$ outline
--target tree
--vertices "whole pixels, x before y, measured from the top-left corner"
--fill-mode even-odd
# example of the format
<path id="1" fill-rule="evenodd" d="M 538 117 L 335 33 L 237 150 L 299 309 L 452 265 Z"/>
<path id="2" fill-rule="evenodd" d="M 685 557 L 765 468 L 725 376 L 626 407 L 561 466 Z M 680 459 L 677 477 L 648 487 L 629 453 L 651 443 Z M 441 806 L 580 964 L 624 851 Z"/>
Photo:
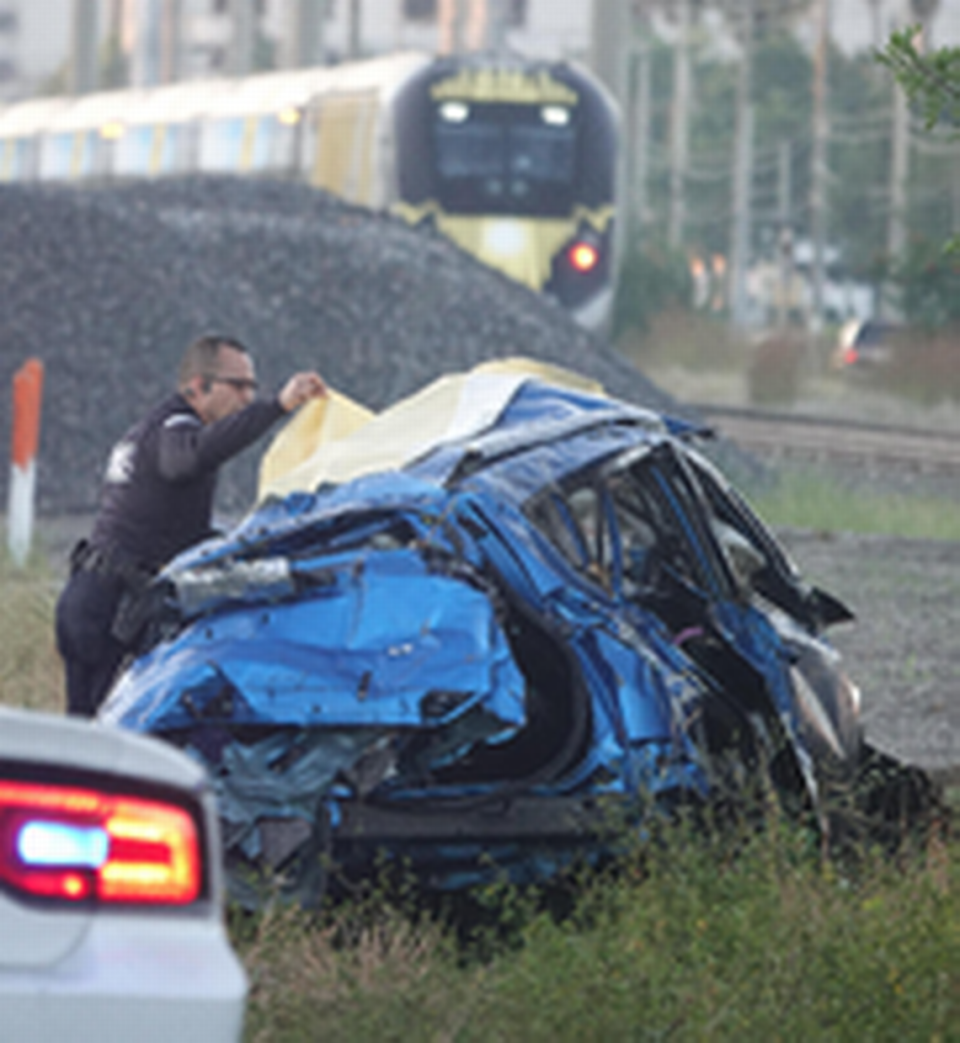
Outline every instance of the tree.
<path id="1" fill-rule="evenodd" d="M 938 49 L 927 54 L 923 51 L 921 27 L 914 25 L 893 33 L 885 49 L 877 54 L 878 61 L 891 70 L 911 102 L 922 113 L 928 131 L 941 124 L 960 128 L 960 48 L 952 47 Z M 941 250 L 931 249 L 930 243 L 916 242 L 897 270 L 892 273 L 894 281 L 900 284 L 905 312 L 912 321 L 931 325 L 960 322 L 958 295 L 960 288 L 960 236 L 953 236 Z"/>
<path id="2" fill-rule="evenodd" d="M 890 69 L 913 103 L 919 107 L 929 130 L 939 123 L 949 123 L 955 126 L 960 125 L 960 48 L 953 47 L 941 48 L 926 55 L 921 48 L 921 26 L 915 25 L 893 33 L 885 49 L 877 53 L 878 60 Z"/>

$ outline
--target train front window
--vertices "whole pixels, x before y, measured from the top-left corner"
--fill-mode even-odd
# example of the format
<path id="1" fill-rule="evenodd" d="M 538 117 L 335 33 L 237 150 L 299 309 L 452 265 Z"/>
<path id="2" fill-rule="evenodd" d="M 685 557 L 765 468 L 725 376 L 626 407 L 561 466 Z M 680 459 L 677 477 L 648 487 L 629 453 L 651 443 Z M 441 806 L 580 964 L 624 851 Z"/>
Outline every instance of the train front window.
<path id="1" fill-rule="evenodd" d="M 445 101 L 436 108 L 434 135 L 439 200 L 444 209 L 452 213 L 492 213 L 564 216 L 570 212 L 573 202 L 576 167 L 576 123 L 572 109 L 559 105 L 528 105 Z"/>

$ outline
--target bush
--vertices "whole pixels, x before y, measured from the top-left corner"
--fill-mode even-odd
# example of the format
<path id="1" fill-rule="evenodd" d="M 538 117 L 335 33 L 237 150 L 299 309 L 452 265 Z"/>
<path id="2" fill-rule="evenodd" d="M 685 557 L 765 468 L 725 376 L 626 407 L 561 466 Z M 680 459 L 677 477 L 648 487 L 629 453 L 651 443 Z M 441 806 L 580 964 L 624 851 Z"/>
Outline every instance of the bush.
<path id="1" fill-rule="evenodd" d="M 926 404 L 933 404 L 943 401 L 960 401 L 960 321 L 952 326 L 935 331 L 916 329 L 897 338 L 893 344 L 893 357 L 890 365 L 882 368 L 877 375 L 877 382 L 887 390 Z"/>
<path id="2" fill-rule="evenodd" d="M 614 340 L 619 340 L 628 330 L 646 334 L 654 317 L 667 309 L 689 306 L 692 299 L 692 281 L 684 255 L 654 240 L 647 241 L 635 236 L 631 241 L 620 268 L 611 332 Z"/>
<path id="3" fill-rule="evenodd" d="M 805 352 L 805 342 L 801 334 L 782 332 L 767 336 L 756 348 L 748 370 L 748 388 L 751 402 L 758 404 L 773 403 L 788 403 L 795 400 L 800 390 L 803 363 Z"/>
<path id="4" fill-rule="evenodd" d="M 911 325 L 930 331 L 953 324 L 960 324 L 960 253 L 946 250 L 939 244 L 923 238 L 915 238 L 909 245 L 901 262 L 893 267 L 890 273 L 891 280 L 899 290 L 899 303 L 906 321 Z"/>

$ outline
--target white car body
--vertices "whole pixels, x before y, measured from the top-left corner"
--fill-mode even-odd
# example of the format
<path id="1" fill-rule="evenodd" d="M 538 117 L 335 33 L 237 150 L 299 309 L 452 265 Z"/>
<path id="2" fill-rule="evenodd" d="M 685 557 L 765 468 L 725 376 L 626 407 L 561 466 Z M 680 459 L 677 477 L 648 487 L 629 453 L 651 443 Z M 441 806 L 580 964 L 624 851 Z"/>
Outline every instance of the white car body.
<path id="1" fill-rule="evenodd" d="M 167 1043 L 171 1040 L 234 1041 L 242 1036 L 247 987 L 245 973 L 229 942 L 223 919 L 223 885 L 216 806 L 202 767 L 162 742 L 84 721 L 0 707 L 0 1040 L 39 1041 Z M 197 890 L 166 903 L 143 889 L 144 899 L 106 900 L 103 886 L 79 900 L 25 893 L 24 887 L 54 876 L 70 881 L 97 880 L 106 870 L 85 865 L 75 874 L 58 861 L 63 850 L 48 842 L 58 836 L 57 812 L 44 810 L 47 792 L 87 801 L 84 814 L 101 793 L 114 815 L 107 830 L 84 824 L 66 827 L 68 839 L 91 837 L 112 845 L 107 862 L 116 865 L 115 809 L 125 800 L 128 807 L 170 808 L 193 826 L 190 871 L 198 878 Z M 128 856 L 125 866 L 140 870 L 150 862 Z M 138 841 L 126 840 L 133 851 Z"/>

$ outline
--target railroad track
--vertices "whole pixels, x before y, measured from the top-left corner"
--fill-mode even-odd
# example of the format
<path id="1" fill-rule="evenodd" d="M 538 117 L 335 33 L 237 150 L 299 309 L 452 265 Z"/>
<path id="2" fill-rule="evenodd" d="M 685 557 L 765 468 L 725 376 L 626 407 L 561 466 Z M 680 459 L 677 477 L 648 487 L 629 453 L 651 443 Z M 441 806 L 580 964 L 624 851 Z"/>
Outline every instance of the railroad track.
<path id="1" fill-rule="evenodd" d="M 698 403 L 693 406 L 721 436 L 760 456 L 805 458 L 817 461 L 859 461 L 868 467 L 894 466 L 927 474 L 960 474 L 960 433 L 874 424 L 853 420 L 772 412 Z"/>

